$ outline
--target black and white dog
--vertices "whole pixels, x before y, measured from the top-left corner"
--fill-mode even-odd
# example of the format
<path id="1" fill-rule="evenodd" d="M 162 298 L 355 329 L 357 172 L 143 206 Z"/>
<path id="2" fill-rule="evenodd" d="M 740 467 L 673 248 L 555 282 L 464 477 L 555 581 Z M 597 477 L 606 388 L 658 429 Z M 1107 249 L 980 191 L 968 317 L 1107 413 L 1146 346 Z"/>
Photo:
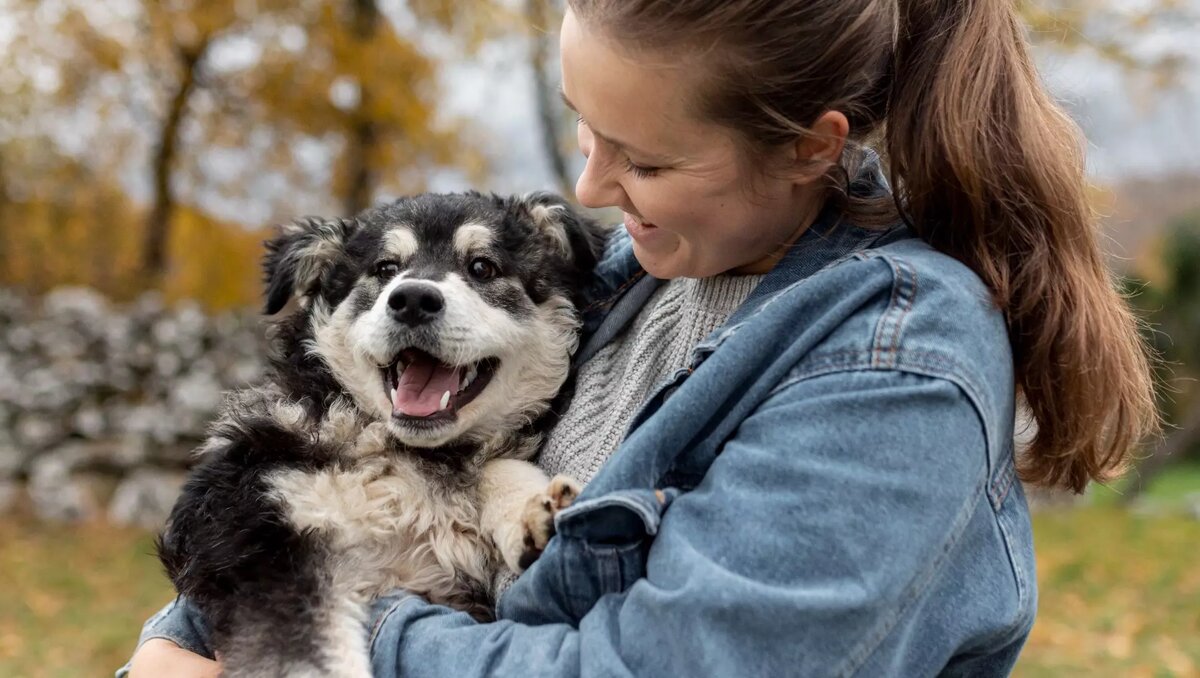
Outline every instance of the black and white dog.
<path id="1" fill-rule="evenodd" d="M 370 598 L 398 586 L 482 617 L 490 614 L 492 581 L 503 565 L 519 572 L 535 559 L 552 533 L 552 516 L 575 496 L 578 487 L 568 478 L 549 479 L 527 460 L 540 444 L 539 423 L 565 380 L 578 337 L 580 292 L 594 266 L 603 235 L 597 226 L 548 193 L 510 199 L 475 194 L 419 195 L 367 211 L 353 220 L 305 219 L 284 227 L 267 248 L 268 315 L 295 308 L 272 328 L 271 377 L 264 386 L 231 394 L 159 541 L 159 555 L 178 591 L 194 600 L 206 618 L 227 676 L 370 676 L 364 624 Z"/>

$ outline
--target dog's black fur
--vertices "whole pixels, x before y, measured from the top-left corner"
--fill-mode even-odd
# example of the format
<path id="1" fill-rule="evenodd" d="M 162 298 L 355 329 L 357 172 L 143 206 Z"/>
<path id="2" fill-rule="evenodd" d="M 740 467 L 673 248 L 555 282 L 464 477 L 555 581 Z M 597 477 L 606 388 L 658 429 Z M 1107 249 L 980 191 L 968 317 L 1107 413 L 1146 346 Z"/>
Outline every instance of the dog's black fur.
<path id="1" fill-rule="evenodd" d="M 266 314 L 275 315 L 290 305 L 297 308 L 271 327 L 270 370 L 266 385 L 231 394 L 157 544 L 159 556 L 176 588 L 200 607 L 211 630 L 214 649 L 225 655 L 227 675 L 339 672 L 336 662 L 328 659 L 329 636 L 322 631 L 335 590 L 330 569 L 338 567 L 329 536 L 320 529 L 296 527 L 272 484 L 273 473 L 284 471 L 304 474 L 352 472 L 363 462 L 350 450 L 354 442 L 331 434 L 330 417 L 351 417 L 358 432 L 387 418 L 364 407 L 363 387 L 345 384 L 318 350 L 317 327 L 330 324 L 329 313 L 347 304 L 347 316 L 364 317 L 392 282 L 371 278 L 391 230 L 403 227 L 414 233 L 420 246 L 403 262 L 405 276 L 434 282 L 455 274 L 457 228 L 466 223 L 483 224 L 494 236 L 489 254 L 504 274 L 505 283 L 466 285 L 485 303 L 521 323 L 535 323 L 539 308 L 564 298 L 577 308 L 601 247 L 602 231 L 554 197 L 543 193 L 522 199 L 473 194 L 421 195 L 368 210 L 354 219 L 305 219 L 290 225 L 266 246 Z M 389 458 L 412 460 L 426 482 L 443 484 L 447 493 L 474 491 L 483 457 L 524 456 L 545 407 L 542 402 L 529 425 L 500 433 L 501 445 L 466 434 L 440 445 L 406 444 L 403 430 L 390 429 Z M 460 571 L 455 593 L 440 600 L 482 617 L 490 614 L 490 582 Z M 423 349 L 436 340 L 420 334 Z"/>

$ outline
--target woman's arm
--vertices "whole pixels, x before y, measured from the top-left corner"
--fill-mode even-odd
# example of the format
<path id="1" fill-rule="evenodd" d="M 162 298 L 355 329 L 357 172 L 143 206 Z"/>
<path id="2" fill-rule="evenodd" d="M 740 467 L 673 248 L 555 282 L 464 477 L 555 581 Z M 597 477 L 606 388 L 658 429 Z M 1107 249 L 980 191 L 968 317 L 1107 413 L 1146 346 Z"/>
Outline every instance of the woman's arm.
<path id="1" fill-rule="evenodd" d="M 910 631 L 921 628 L 927 593 L 981 500 L 986 474 L 986 453 L 981 419 L 966 397 L 951 382 L 899 372 L 865 371 L 815 377 L 783 386 L 744 422 L 695 491 L 678 496 L 667 511 L 648 557 L 647 576 L 622 594 L 604 596 L 578 625 L 529 626 L 506 621 L 480 625 L 467 615 L 405 595 L 378 608 L 371 634 L 372 661 L 376 677 L 413 676 L 744 675 L 751 673 L 793 675 L 849 674 L 867 667 L 902 667 L 920 650 Z M 924 666 L 931 675 L 942 666 Z"/>
<path id="2" fill-rule="evenodd" d="M 405 596 L 378 618 L 371 636 L 375 676 L 775 675 L 844 675 L 862 670 L 882 674 L 936 673 L 950 657 L 923 649 L 920 639 L 934 607 L 926 598 L 968 522 L 983 506 L 987 454 L 980 416 L 961 391 L 950 382 L 901 372 L 863 371 L 817 377 L 785 385 L 745 421 L 696 489 L 677 498 L 667 511 L 648 557 L 647 576 L 622 594 L 604 596 L 575 628 L 567 625 L 528 626 L 506 621 L 480 625 L 466 615 Z M 1003 662 L 1013 662 L 1024 635 L 1018 635 Z"/>

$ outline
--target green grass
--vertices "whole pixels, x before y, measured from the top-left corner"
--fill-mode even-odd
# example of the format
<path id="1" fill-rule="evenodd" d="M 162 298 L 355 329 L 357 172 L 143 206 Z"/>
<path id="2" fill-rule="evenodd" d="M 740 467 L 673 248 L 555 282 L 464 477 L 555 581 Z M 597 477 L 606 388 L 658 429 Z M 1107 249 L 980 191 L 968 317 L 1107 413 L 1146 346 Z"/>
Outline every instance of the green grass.
<path id="1" fill-rule="evenodd" d="M 1200 459 L 1174 463 L 1170 469 L 1154 480 L 1140 499 L 1150 506 L 1163 507 L 1176 507 L 1193 495 L 1200 495 Z M 1092 501 L 1099 505 L 1116 505 L 1121 498 L 1122 490 L 1120 483 L 1112 487 L 1094 486 L 1090 493 Z"/>
<path id="2" fill-rule="evenodd" d="M 1018 677 L 1099 676 L 1127 677 L 1196 676 L 1200 669 L 1200 573 L 1196 556 L 1200 543 L 1200 521 L 1178 514 L 1150 516 L 1130 513 L 1114 507 L 1096 506 L 1081 509 L 1050 512 L 1034 517 L 1040 594 L 1038 620 L 1017 668 Z"/>
<path id="3" fill-rule="evenodd" d="M 152 538 L 144 532 L 102 525 L 60 526 L 41 524 L 29 519 L 8 517 L 0 521 L 0 669 L 0 677 L 13 678 L 96 676 L 108 675 L 125 661 L 134 646 L 140 623 L 169 599 L 172 590 L 153 555 Z"/>
<path id="4" fill-rule="evenodd" d="M 1179 513 L 1149 516 L 1095 504 L 1084 508 L 1049 512 L 1035 516 L 1040 588 L 1040 614 L 1016 673 L 1021 678 L 1072 676 L 1156 677 L 1200 675 L 1200 568 L 1195 555 L 1200 551 L 1200 522 Z M 50 526 L 25 518 L 0 519 L 0 677 L 13 678 L 104 676 L 123 663 L 131 649 L 142 621 L 170 598 L 170 588 L 152 555 L 151 538 L 143 532 L 102 525 Z M 1200 488 L 1200 483 L 1188 484 L 1192 468 L 1155 491 L 1183 496 Z"/>

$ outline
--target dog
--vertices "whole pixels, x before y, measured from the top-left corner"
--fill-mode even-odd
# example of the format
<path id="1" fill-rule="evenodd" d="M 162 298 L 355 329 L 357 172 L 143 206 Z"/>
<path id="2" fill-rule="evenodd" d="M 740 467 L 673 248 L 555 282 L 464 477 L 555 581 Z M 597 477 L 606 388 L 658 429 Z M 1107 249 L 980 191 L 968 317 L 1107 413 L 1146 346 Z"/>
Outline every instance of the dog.
<path id="1" fill-rule="evenodd" d="M 292 308 L 270 327 L 270 376 L 263 385 L 230 393 L 157 543 L 159 557 L 178 591 L 196 603 L 206 620 L 226 676 L 371 676 L 365 627 L 370 599 L 396 587 L 486 618 L 491 614 L 493 580 L 504 567 L 519 573 L 534 561 L 553 533 L 553 518 L 580 489 L 569 477 L 548 478 L 528 460 L 538 449 L 551 403 L 565 381 L 579 334 L 582 293 L 602 247 L 603 230 L 551 193 L 512 198 L 468 193 L 419 195 L 367 210 L 353 219 L 302 219 L 284 226 L 266 246 L 267 316 Z"/>

